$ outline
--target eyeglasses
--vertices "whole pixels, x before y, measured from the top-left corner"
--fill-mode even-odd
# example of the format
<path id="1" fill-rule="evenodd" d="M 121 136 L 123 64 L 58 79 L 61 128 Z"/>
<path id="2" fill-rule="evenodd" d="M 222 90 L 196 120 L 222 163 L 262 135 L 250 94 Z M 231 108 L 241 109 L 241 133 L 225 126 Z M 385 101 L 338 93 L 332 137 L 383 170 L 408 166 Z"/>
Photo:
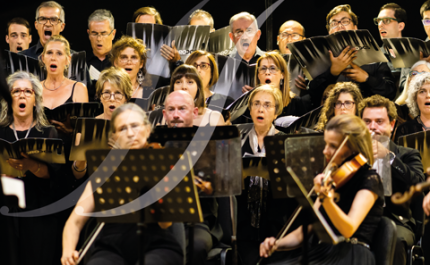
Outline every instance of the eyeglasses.
<path id="1" fill-rule="evenodd" d="M 299 40 L 304 37 L 304 36 L 297 33 L 295 33 L 289 34 L 284 32 L 279 34 L 280 39 L 283 39 L 281 40 L 292 38 L 290 39 L 296 41 Z"/>
<path id="2" fill-rule="evenodd" d="M 374 18 L 373 20 L 375 25 L 379 25 L 379 24 L 382 20 L 383 24 L 387 25 L 391 23 L 393 21 L 399 22 L 400 21 L 394 18 L 386 17 L 382 17 L 384 18 Z"/>
<path id="3" fill-rule="evenodd" d="M 102 99 L 107 100 L 111 99 L 112 95 L 113 96 L 115 100 L 122 100 L 124 96 L 123 94 L 116 92 L 118 93 L 114 93 L 104 92 L 102 94 Z"/>
<path id="4" fill-rule="evenodd" d="M 46 18 L 48 17 L 39 17 L 35 20 L 40 24 L 46 24 L 49 20 L 52 25 L 56 25 L 61 22 L 62 22 L 62 20 L 56 17 Z"/>
<path id="5" fill-rule="evenodd" d="M 119 61 L 123 64 L 125 64 L 129 62 L 127 61 L 131 61 L 132 64 L 137 64 L 139 62 L 139 58 L 137 56 L 133 56 L 130 58 L 129 58 L 126 56 L 120 56 Z"/>
<path id="6" fill-rule="evenodd" d="M 239 38 L 242 37 L 243 33 L 244 34 L 248 36 L 252 36 L 255 32 L 252 28 L 248 28 L 245 32 L 243 31 L 237 31 L 233 33 L 233 34 L 235 38 Z"/>
<path id="7" fill-rule="evenodd" d="M 338 21 L 333 21 L 329 23 L 330 29 L 334 29 L 338 27 L 340 23 L 343 27 L 347 26 L 351 23 L 352 19 L 348 18 L 343 18 L 342 20 Z"/>
<path id="8" fill-rule="evenodd" d="M 279 71 L 279 70 L 280 69 L 275 66 L 268 67 L 264 66 L 263 66 L 258 69 L 260 74 L 265 74 L 267 71 L 268 69 L 270 73 L 275 74 Z"/>
<path id="9" fill-rule="evenodd" d="M 350 109 L 354 106 L 355 102 L 351 101 L 344 101 L 346 102 L 337 101 L 334 105 L 336 109 L 338 109 L 342 108 L 342 104 L 346 109 Z"/>
<path id="10" fill-rule="evenodd" d="M 413 70 L 415 71 L 411 71 L 409 74 L 410 78 L 411 77 L 425 73 L 429 73 L 427 72 L 420 72 Z"/>
<path id="11" fill-rule="evenodd" d="M 262 106 L 263 106 L 265 110 L 275 107 L 275 105 L 268 103 L 261 104 L 261 102 L 259 101 L 254 101 L 251 106 L 253 107 L 251 108 L 254 108 L 259 109 L 261 105 Z"/>
<path id="12" fill-rule="evenodd" d="M 193 65 L 197 70 L 199 66 L 200 68 L 200 69 L 205 71 L 206 70 L 210 68 L 210 63 L 201 62 L 203 63 L 199 64 L 195 63 Z"/>
<path id="13" fill-rule="evenodd" d="M 430 26 L 430 19 L 423 19 L 422 22 L 424 26 Z"/>
<path id="14" fill-rule="evenodd" d="M 27 97 L 31 97 L 33 95 L 34 91 L 33 89 L 13 89 L 11 92 L 12 96 L 14 97 L 18 97 L 22 94 L 20 93 L 24 93 L 24 96 Z"/>
<path id="15" fill-rule="evenodd" d="M 91 35 L 89 36 L 96 39 L 97 38 L 100 36 L 102 39 L 108 37 L 114 30 L 114 29 L 109 33 L 105 32 L 101 33 L 96 32 L 92 32 L 88 35 Z"/>

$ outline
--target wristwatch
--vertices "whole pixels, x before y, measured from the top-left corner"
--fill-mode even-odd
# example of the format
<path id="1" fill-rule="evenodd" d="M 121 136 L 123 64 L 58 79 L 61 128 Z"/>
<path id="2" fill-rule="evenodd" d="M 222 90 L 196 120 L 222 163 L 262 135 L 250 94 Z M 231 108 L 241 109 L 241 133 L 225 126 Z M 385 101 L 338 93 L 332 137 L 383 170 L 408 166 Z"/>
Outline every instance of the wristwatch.
<path id="1" fill-rule="evenodd" d="M 392 151 L 389 151 L 389 155 L 388 153 L 389 157 L 390 164 L 391 166 L 396 156 Z"/>

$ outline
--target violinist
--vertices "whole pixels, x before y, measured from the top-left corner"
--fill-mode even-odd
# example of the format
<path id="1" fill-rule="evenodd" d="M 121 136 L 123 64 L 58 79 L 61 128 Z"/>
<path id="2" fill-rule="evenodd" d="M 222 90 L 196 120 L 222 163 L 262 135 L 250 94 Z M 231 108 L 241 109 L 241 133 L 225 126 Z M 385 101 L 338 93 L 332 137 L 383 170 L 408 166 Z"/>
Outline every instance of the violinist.
<path id="1" fill-rule="evenodd" d="M 417 150 L 396 145 L 391 140 L 387 149 L 380 142 L 375 142 L 374 151 L 374 155 L 375 159 L 383 158 L 388 155 L 390 160 L 391 167 L 392 193 L 400 192 L 403 193 L 408 190 L 410 186 L 424 181 L 423 168 L 419 151 Z M 409 205 L 394 205 L 389 198 L 385 198 L 386 206 L 384 209 L 384 215 L 391 219 L 396 223 L 397 229 L 397 238 L 396 249 L 394 259 L 394 264 L 406 264 L 407 252 L 415 242 L 416 236 L 420 237 L 421 225 L 423 214 L 421 207 L 421 202 L 414 202 Z M 364 99 L 359 106 L 359 113 L 370 131 L 378 135 L 390 137 L 394 127 L 397 114 L 396 108 L 393 102 L 379 95 L 374 96 Z"/>
<path id="2" fill-rule="evenodd" d="M 336 245 L 325 243 L 315 243 L 319 240 L 311 240 L 308 256 L 309 264 L 375 264 L 375 260 L 369 246 L 376 231 L 379 222 L 382 216 L 384 199 L 382 182 L 376 171 L 369 169 L 369 165 L 364 165 L 351 177 L 349 181 L 334 190 L 326 185 L 322 185 L 322 180 L 330 181 L 331 177 L 320 174 L 314 178 L 314 187 L 318 197 L 313 207 L 319 209 L 335 233 L 350 239 Z M 372 142 L 370 134 L 365 125 L 358 117 L 351 115 L 342 115 L 332 118 L 327 124 L 324 134 L 326 145 L 323 153 L 327 161 L 330 161 L 339 166 L 360 154 L 366 159 L 369 164 L 373 164 Z M 302 225 L 299 228 L 278 241 L 274 238 L 267 238 L 260 246 L 260 253 L 261 257 L 267 257 L 274 251 L 294 249 L 302 245 Z M 300 264 L 301 253 L 295 252 L 282 264 Z M 312 230 L 312 225 L 305 229 Z M 336 192 L 338 200 L 334 200 Z M 334 179 L 338 178 L 335 171 Z"/>
<path id="3" fill-rule="evenodd" d="M 94 244 L 94 250 L 89 260 L 86 264 L 91 265 L 136 264 L 138 255 L 138 251 L 145 251 L 145 264 L 163 265 L 174 264 L 182 264 L 183 258 L 183 252 L 176 238 L 168 231 L 163 228 L 167 228 L 163 222 L 158 224 L 150 224 L 146 230 L 146 235 L 145 242 L 146 250 L 137 250 L 138 238 L 136 232 L 137 228 L 137 224 L 109 224 L 105 225 L 101 233 L 97 238 Z M 128 103 L 117 108 L 112 114 L 111 125 L 112 138 L 116 141 L 116 146 L 123 149 L 140 149 L 145 147 L 151 131 L 151 126 L 144 111 L 136 105 L 131 103 Z M 75 250 L 78 242 L 80 232 L 87 221 L 89 217 L 77 214 L 75 208 L 66 223 L 63 234 L 63 252 L 61 260 L 62 265 L 75 265 L 79 257 L 78 251 Z M 76 206 L 83 208 L 85 213 L 91 213 L 94 209 L 94 200 L 91 182 L 88 183 Z"/>
<path id="4" fill-rule="evenodd" d="M 223 233 L 217 217 L 218 213 L 218 204 L 215 198 L 205 197 L 207 198 L 200 198 L 200 203 L 202 208 L 204 219 L 203 223 L 197 223 L 194 227 L 194 245 L 192 261 L 187 254 L 187 264 L 204 264 L 207 258 L 209 252 L 212 248 L 222 237 Z M 181 90 L 174 91 L 167 96 L 165 102 L 165 107 L 163 110 L 163 115 L 168 128 L 180 128 L 193 127 L 193 120 L 198 117 L 198 108 L 195 107 L 193 98 L 188 92 Z M 210 193 L 211 187 L 211 182 L 196 176 L 196 185 L 199 189 L 200 192 Z M 186 234 L 188 237 L 188 225 L 186 225 Z M 187 253 L 191 253 L 190 249 L 187 246 Z"/>

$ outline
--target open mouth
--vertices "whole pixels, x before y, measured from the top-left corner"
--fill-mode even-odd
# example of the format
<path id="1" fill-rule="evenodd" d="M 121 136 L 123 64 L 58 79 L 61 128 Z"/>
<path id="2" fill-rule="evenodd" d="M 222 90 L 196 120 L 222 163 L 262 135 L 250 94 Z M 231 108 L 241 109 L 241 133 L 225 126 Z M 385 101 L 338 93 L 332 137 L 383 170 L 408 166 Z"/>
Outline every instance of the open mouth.
<path id="1" fill-rule="evenodd" d="M 425 106 L 430 106 L 430 102 L 425 102 Z"/>
<path id="2" fill-rule="evenodd" d="M 103 46 L 104 45 L 98 44 L 97 43 L 97 48 L 102 48 Z"/>
<path id="3" fill-rule="evenodd" d="M 248 49 L 249 47 L 249 43 L 243 43 L 242 46 L 244 49 Z"/>
<path id="4" fill-rule="evenodd" d="M 116 107 L 114 105 L 110 105 L 109 108 L 111 111 L 114 111 Z"/>
<path id="5" fill-rule="evenodd" d="M 20 111 L 21 111 L 25 110 L 26 104 L 24 103 L 20 103 L 19 106 Z"/>
<path id="6" fill-rule="evenodd" d="M 259 121 L 264 121 L 264 117 L 260 116 L 258 116 L 257 119 Z"/>
<path id="7" fill-rule="evenodd" d="M 125 71 L 130 72 L 133 70 L 130 68 L 125 68 L 124 67 Z"/>
<path id="8" fill-rule="evenodd" d="M 45 38 L 49 39 L 52 35 L 52 31 L 47 30 L 43 33 L 45 33 Z"/>
<path id="9" fill-rule="evenodd" d="M 53 64 L 51 64 L 50 67 L 51 71 L 56 71 L 57 67 L 57 65 Z"/>
<path id="10" fill-rule="evenodd" d="M 388 33 L 385 31 L 380 31 L 381 36 L 382 35 L 386 35 Z"/>
<path id="11" fill-rule="evenodd" d="M 271 84 L 271 80 L 270 79 L 266 79 L 265 82 L 267 84 Z"/>
<path id="12" fill-rule="evenodd" d="M 22 51 L 24 49 L 22 47 L 18 46 L 17 49 L 17 51 Z"/>

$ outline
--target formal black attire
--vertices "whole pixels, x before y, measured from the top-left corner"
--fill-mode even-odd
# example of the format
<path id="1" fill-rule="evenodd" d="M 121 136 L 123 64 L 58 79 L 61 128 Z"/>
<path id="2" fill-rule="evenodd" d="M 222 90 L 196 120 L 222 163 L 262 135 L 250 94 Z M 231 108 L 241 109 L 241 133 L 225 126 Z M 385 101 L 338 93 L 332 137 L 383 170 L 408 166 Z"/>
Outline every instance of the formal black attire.
<path id="1" fill-rule="evenodd" d="M 230 52 L 228 56 L 234 58 L 243 62 L 250 65 L 253 64 L 255 64 L 257 62 L 258 58 L 265 54 L 265 52 L 263 51 L 257 46 L 253 57 L 248 61 L 244 60 L 239 54 L 235 46 L 231 52 Z"/>
<path id="2" fill-rule="evenodd" d="M 372 243 L 374 235 L 376 231 L 383 212 L 384 196 L 384 192 L 381 180 L 378 174 L 373 170 L 368 170 L 364 165 L 346 184 L 335 190 L 340 196 L 339 202 L 335 202 L 343 212 L 347 214 L 350 210 L 356 194 L 361 190 L 370 190 L 378 196 L 374 204 L 365 218 L 351 238 L 355 238 L 360 242 L 369 245 Z M 328 264 L 332 265 L 341 264 L 345 264 L 360 265 L 365 264 L 370 265 L 375 264 L 374 256 L 370 249 L 361 244 L 354 244 L 343 242 L 336 245 L 325 243 L 318 244 L 318 240 L 315 233 L 311 238 L 309 244 L 311 244 L 307 257 L 310 265 L 315 264 Z M 276 264 L 300 264 L 302 253 L 296 252 L 288 259 Z M 340 236 L 341 234 L 332 223 L 323 206 L 321 206 L 320 211 L 336 234 Z"/>
<path id="3" fill-rule="evenodd" d="M 87 65 L 88 67 L 92 66 L 100 72 L 112 66 L 110 60 L 110 55 L 106 55 L 105 59 L 103 61 L 101 60 L 96 56 L 95 56 L 93 52 L 90 52 L 86 58 Z"/>
<path id="4" fill-rule="evenodd" d="M 44 48 L 40 42 L 39 40 L 37 43 L 37 44 L 32 46 L 26 50 L 25 50 L 19 53 L 25 55 L 34 59 L 38 60 L 39 55 L 42 53 Z"/>
<path id="5" fill-rule="evenodd" d="M 37 264 L 44 265 L 57 264 L 61 256 L 61 233 L 63 226 L 59 222 L 56 214 L 34 217 L 5 217 L 12 235 L 7 243 L 15 251 L 14 255 L 19 264 L 25 265 L 30 264 Z M 38 209 L 55 202 L 55 189 L 61 176 L 57 172 L 58 168 L 50 164 L 47 164 L 50 177 L 49 179 L 43 179 L 36 176 L 30 171 L 25 172 L 26 177 L 22 178 L 24 183 L 25 191 L 26 209 L 15 208 L 9 210 L 11 212 L 18 212 Z M 34 127 L 29 132 L 28 138 L 58 138 L 56 129 L 53 127 L 44 127 L 42 133 Z M 13 143 L 17 140 L 12 129 L 9 126 L 0 128 L 0 138 Z M 17 131 L 17 135 L 19 139 L 25 138 L 27 131 Z"/>
<path id="6" fill-rule="evenodd" d="M 139 242 L 139 238 L 136 233 L 137 229 L 137 224 L 106 224 L 94 244 L 94 249 L 86 265 L 133 265 L 137 264 L 139 251 L 145 251 L 145 264 L 150 265 L 166 265 L 183 264 L 183 251 L 178 241 L 168 229 L 163 229 L 157 224 L 149 224 L 144 232 L 145 240 L 143 249 L 138 249 Z"/>
<path id="7" fill-rule="evenodd" d="M 418 116 L 411 120 L 406 122 L 402 124 L 397 128 L 395 136 L 395 142 L 398 143 L 398 139 L 403 136 L 411 134 L 416 133 L 423 131 L 423 127 L 418 121 Z"/>
<path id="8" fill-rule="evenodd" d="M 386 197 L 385 201 L 386 205 L 384 209 L 384 216 L 386 216 L 394 221 L 397 227 L 397 241 L 394 259 L 394 264 L 406 264 L 407 254 L 406 249 L 409 249 L 415 242 L 415 237 L 416 229 L 422 224 L 417 224 L 417 221 L 422 221 L 423 211 L 421 206 L 422 202 L 414 202 L 413 204 L 401 205 L 394 205 L 391 201 L 391 197 Z M 395 154 L 395 157 L 391 164 L 392 184 L 392 190 L 393 194 L 399 192 L 403 193 L 408 191 L 410 186 L 424 181 L 423 166 L 422 167 L 421 157 L 418 150 L 396 145 L 394 142 L 390 141 L 389 150 Z"/>
<path id="9" fill-rule="evenodd" d="M 358 85 L 364 98 L 377 94 L 385 97 L 391 100 L 393 100 L 396 94 L 396 89 L 394 79 L 390 69 L 386 63 L 374 63 L 372 64 L 362 65 L 361 68 L 368 73 L 369 77 L 364 83 L 358 83 Z M 320 106 L 323 93 L 327 86 L 339 82 L 343 82 L 354 81 L 342 75 L 336 76 L 332 75 L 329 68 L 325 72 L 313 79 L 309 84 L 309 94 L 310 94 L 312 103 L 314 107 Z"/>
<path id="10" fill-rule="evenodd" d="M 282 113 L 277 117 L 290 116 L 295 116 L 299 117 L 307 113 L 305 105 L 302 98 L 292 98 L 289 104 L 287 104 L 289 105 L 284 107 Z"/>

